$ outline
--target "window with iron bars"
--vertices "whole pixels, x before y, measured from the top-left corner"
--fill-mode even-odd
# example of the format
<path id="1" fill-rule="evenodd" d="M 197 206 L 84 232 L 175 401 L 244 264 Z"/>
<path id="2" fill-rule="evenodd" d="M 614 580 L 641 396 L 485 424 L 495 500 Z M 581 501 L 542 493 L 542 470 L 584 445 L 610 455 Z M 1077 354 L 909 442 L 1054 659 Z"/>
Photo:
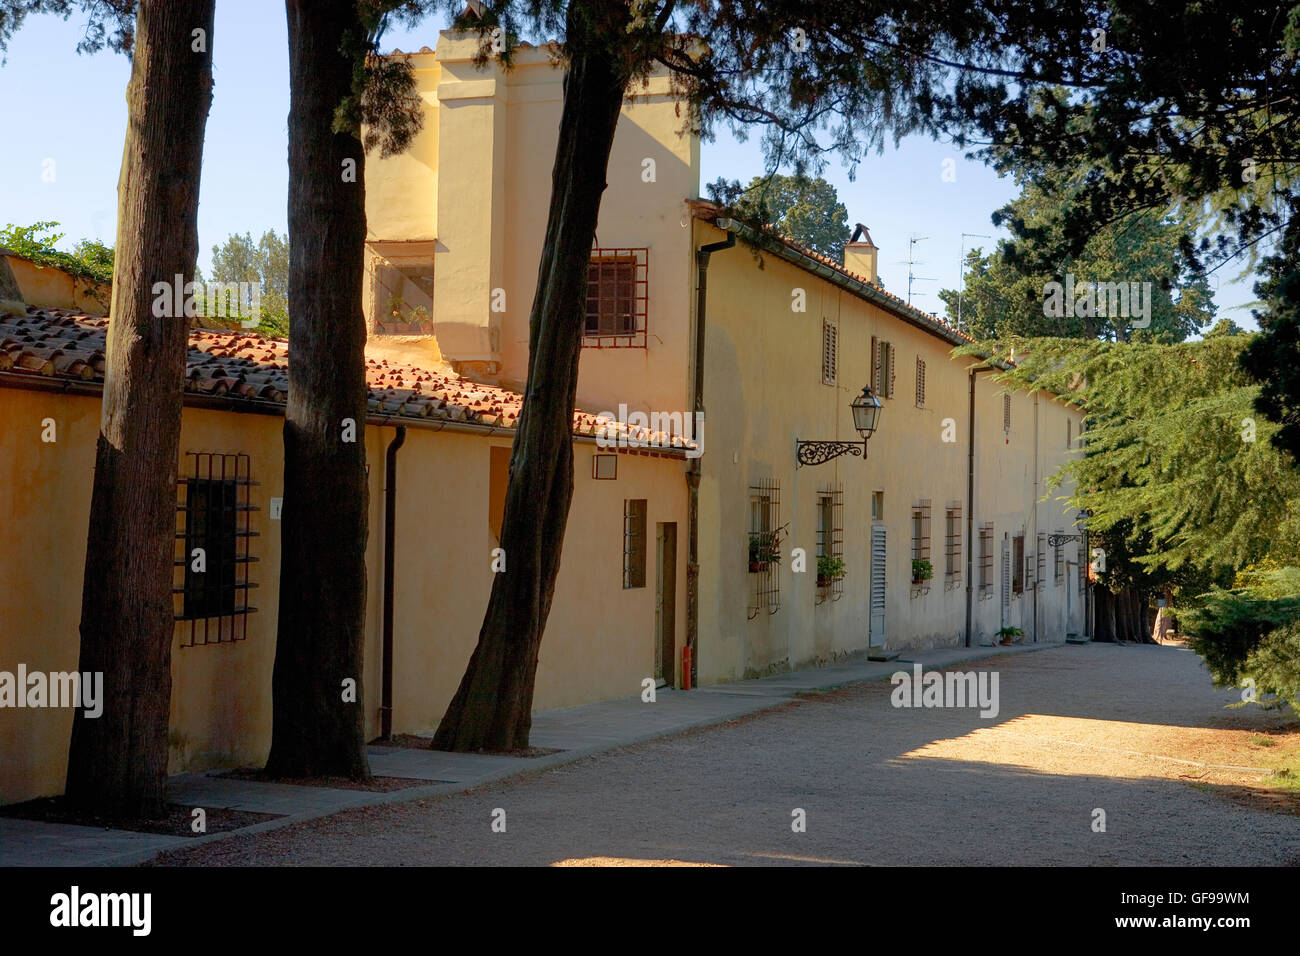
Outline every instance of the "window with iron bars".
<path id="1" fill-rule="evenodd" d="M 750 529 L 748 535 L 748 564 L 752 586 L 748 615 L 751 620 L 763 609 L 774 615 L 780 608 L 780 550 L 782 529 L 780 523 L 780 482 L 775 479 L 764 479 L 750 486 Z"/>
<path id="2" fill-rule="evenodd" d="M 912 506 L 912 549 L 913 571 L 911 579 L 912 585 L 912 597 L 929 592 L 931 579 L 920 577 L 921 571 L 916 562 L 930 562 L 931 522 L 931 499 L 921 499 Z"/>
<path id="3" fill-rule="evenodd" d="M 1064 545 L 1058 543 L 1054 551 L 1054 584 L 1060 586 L 1063 584 L 1065 575 L 1064 570 L 1065 559 L 1064 556 Z M 1058 528 L 1055 533 L 1060 534 L 1064 533 L 1062 529 Z"/>
<path id="4" fill-rule="evenodd" d="M 826 485 L 819 493 L 817 500 L 817 557 L 843 561 L 843 495 L 842 484 Z M 827 599 L 838 600 L 843 596 L 844 573 L 823 577 L 819 569 L 817 603 L 821 603 Z"/>
<path id="5" fill-rule="evenodd" d="M 259 509 L 250 503 L 250 488 L 258 483 L 251 480 L 249 455 L 190 452 L 188 473 L 178 479 L 178 526 L 175 537 L 181 553 L 174 555 L 173 566 L 179 578 L 171 589 L 180 606 L 173 609 L 183 647 L 240 641 L 247 638 L 247 615 L 258 609 L 250 605 L 249 594 L 258 584 L 249 580 L 249 567 L 258 560 L 249 553 L 250 540 L 260 534 L 251 527 L 251 514 Z"/>
<path id="6" fill-rule="evenodd" d="M 647 499 L 624 499 L 624 510 L 623 589 L 640 588 L 646 587 L 647 523 Z"/>
<path id="7" fill-rule="evenodd" d="M 961 529 L 962 507 L 961 502 L 950 502 L 945 509 L 945 589 L 959 585 L 962 579 L 961 564 L 961 550 L 962 534 Z"/>
<path id="8" fill-rule="evenodd" d="M 647 344 L 648 292 L 648 248 L 593 248 L 589 263 L 583 346 L 590 348 L 645 348 Z"/>
<path id="9" fill-rule="evenodd" d="M 1023 533 L 1013 537 L 1011 559 L 1012 563 L 1011 574 L 1011 588 L 1013 593 L 1018 594 L 1023 593 L 1024 589 L 1025 551 L 1025 541 Z"/>
<path id="10" fill-rule="evenodd" d="M 994 526 L 991 522 L 980 525 L 978 532 L 978 545 L 979 588 L 981 597 L 991 597 L 993 588 L 993 552 L 992 547 L 994 536 Z"/>
<path id="11" fill-rule="evenodd" d="M 924 409 L 926 401 L 926 363 L 919 355 L 916 360 L 916 407 Z"/>
<path id="12" fill-rule="evenodd" d="M 1046 533 L 1041 532 L 1036 535 L 1036 572 L 1034 580 L 1034 586 L 1036 590 L 1041 590 L 1044 586 L 1046 575 L 1046 560 L 1047 556 Z"/>

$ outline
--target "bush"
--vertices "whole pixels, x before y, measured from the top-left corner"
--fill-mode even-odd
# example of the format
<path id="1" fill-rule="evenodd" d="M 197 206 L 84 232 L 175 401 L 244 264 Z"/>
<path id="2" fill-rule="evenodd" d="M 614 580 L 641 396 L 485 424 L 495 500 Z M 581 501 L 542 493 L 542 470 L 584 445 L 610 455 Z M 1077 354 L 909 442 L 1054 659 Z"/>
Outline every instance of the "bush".
<path id="1" fill-rule="evenodd" d="M 77 244 L 73 253 L 59 251 L 55 246 L 64 236 L 53 231 L 59 224 L 52 221 L 43 221 L 25 227 L 9 224 L 0 230 L 0 246 L 38 263 L 61 269 L 73 276 L 91 279 L 103 283 L 111 283 L 113 268 L 113 249 L 96 240 L 84 240 Z"/>
<path id="2" fill-rule="evenodd" d="M 1217 588 L 1197 598 L 1195 605 L 1179 613 L 1180 624 L 1189 637 L 1189 645 L 1204 659 L 1216 686 L 1238 686 L 1244 677 L 1252 676 L 1260 686 L 1260 677 L 1252 672 L 1249 661 L 1266 637 L 1284 626 L 1300 621 L 1300 573 L 1293 567 L 1262 573 L 1250 586 L 1225 590 Z M 1273 654 L 1286 648 L 1286 637 L 1270 641 L 1259 662 L 1270 661 L 1270 673 L 1280 673 Z"/>
<path id="3" fill-rule="evenodd" d="M 1244 670 L 1255 682 L 1256 702 L 1267 708 L 1289 703 L 1293 709 L 1300 711 L 1300 621 L 1293 621 L 1267 633 L 1247 658 Z"/>

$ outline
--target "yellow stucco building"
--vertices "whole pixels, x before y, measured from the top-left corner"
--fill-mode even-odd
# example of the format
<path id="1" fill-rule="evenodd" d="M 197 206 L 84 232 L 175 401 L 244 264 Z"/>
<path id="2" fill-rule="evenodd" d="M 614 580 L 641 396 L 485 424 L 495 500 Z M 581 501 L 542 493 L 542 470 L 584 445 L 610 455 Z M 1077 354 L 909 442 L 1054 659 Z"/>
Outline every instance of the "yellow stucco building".
<path id="1" fill-rule="evenodd" d="M 591 262 L 575 426 L 576 483 L 559 580 L 542 650 L 534 705 L 540 710 L 637 694 L 645 677 L 684 684 L 683 648 L 691 645 L 694 682 L 705 684 L 813 665 L 853 654 L 988 642 L 1002 625 L 1022 627 L 1028 640 L 1052 641 L 1085 629 L 1078 544 L 1047 545 L 1048 534 L 1076 530 L 1059 500 L 1044 500 L 1045 480 L 1075 451 L 1081 413 L 1046 394 L 1003 394 L 974 360 L 951 356 L 961 334 L 879 289 L 871 237 L 850 244 L 840 264 L 729 219 L 699 196 L 699 140 L 684 129 L 667 77 L 659 74 L 628 98 L 615 139 Z M 371 478 L 364 692 L 367 733 L 431 731 L 437 724 L 470 658 L 490 589 L 511 440 L 527 363 L 528 315 L 542 245 L 562 93 L 561 76 L 545 49 L 522 48 L 511 72 L 472 65 L 476 40 L 443 33 L 436 49 L 410 54 L 427 121 L 408 153 L 367 163 L 367 281 L 369 413 L 364 434 Z M 260 763 L 269 747 L 283 461 L 281 422 L 287 385 L 285 343 L 234 330 L 197 330 L 191 335 L 179 471 L 171 770 Z M 30 309 L 0 318 L 0 507 L 9 545 L 0 554 L 0 670 L 74 671 L 106 322 L 50 274 L 14 269 Z M 0 710 L 0 803 L 62 791 L 71 710 Z M 214 590 L 191 579 L 181 558 L 194 521 L 218 507 L 234 569 Z M 865 452 L 801 465 L 797 442 L 859 441 L 849 404 L 869 384 L 883 407 Z M 385 592 L 392 593 L 393 698 L 382 697 Z M 913 561 L 930 563 L 934 576 L 913 582 Z M 817 559 L 843 573 L 819 580 Z M 686 431 L 694 446 L 661 433 Z"/>

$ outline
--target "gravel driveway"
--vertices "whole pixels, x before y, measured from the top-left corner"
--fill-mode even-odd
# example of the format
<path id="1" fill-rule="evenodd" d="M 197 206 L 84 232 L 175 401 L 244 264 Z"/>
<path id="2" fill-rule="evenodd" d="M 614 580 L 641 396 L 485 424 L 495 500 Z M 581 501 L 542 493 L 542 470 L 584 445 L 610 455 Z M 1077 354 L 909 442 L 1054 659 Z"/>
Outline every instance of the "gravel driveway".
<path id="1" fill-rule="evenodd" d="M 1262 778 L 1231 744 L 1285 723 L 1252 707 L 1225 711 L 1235 693 L 1215 690 L 1197 656 L 1183 648 L 1088 645 L 985 660 L 969 669 L 999 673 L 1000 713 L 982 720 L 975 709 L 894 708 L 889 683 L 861 684 L 718 727 L 696 730 L 446 797 L 350 811 L 261 835 L 226 840 L 160 857 L 164 864 L 416 865 L 688 862 L 742 865 L 798 863 L 992 865 L 1275 865 L 1300 863 L 1300 818 L 1240 804 L 1226 794 Z M 793 809 L 806 810 L 806 832 L 792 832 Z M 492 832 L 493 810 L 505 810 L 506 833 Z M 1093 832 L 1094 809 L 1105 810 L 1106 832 Z"/>

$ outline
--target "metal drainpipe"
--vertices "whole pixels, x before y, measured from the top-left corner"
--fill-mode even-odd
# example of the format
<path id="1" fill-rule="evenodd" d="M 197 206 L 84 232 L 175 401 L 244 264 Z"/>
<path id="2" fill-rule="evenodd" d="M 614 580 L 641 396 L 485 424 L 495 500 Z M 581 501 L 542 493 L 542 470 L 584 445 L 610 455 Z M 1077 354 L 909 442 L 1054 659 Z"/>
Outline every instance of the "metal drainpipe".
<path id="1" fill-rule="evenodd" d="M 397 483 L 396 462 L 397 452 L 404 444 L 406 437 L 406 427 L 398 424 L 395 436 L 388 446 L 386 451 L 383 604 L 381 735 L 384 739 L 391 738 L 392 729 L 393 623 L 394 614 L 395 512 Z"/>
<path id="2" fill-rule="evenodd" d="M 697 686 L 698 663 L 699 545 L 698 496 L 701 473 L 701 457 L 690 460 L 686 475 L 688 490 L 688 544 L 686 645 L 690 652 L 690 675 L 684 675 L 684 683 L 691 687 Z M 707 271 L 711 254 L 735 246 L 735 233 L 729 228 L 730 220 L 718 220 L 718 226 L 727 229 L 727 238 L 723 241 L 702 245 L 696 252 L 697 277 L 696 330 L 694 356 L 693 410 L 703 419 L 705 328 L 707 293 Z"/>
<path id="3" fill-rule="evenodd" d="M 970 370 L 968 437 L 967 542 L 967 568 L 965 646 L 972 647 L 973 598 L 974 592 L 973 567 L 975 543 L 974 534 L 974 496 L 975 460 L 975 417 L 976 377 L 981 372 L 995 371 L 991 366 L 976 366 Z"/>
<path id="4" fill-rule="evenodd" d="M 1037 572 L 1037 567 L 1039 563 L 1038 546 L 1038 533 L 1039 521 L 1038 517 L 1039 495 L 1039 393 L 1035 390 L 1034 397 L 1034 475 L 1033 508 L 1033 523 L 1035 550 L 1035 584 L 1033 598 L 1033 642 L 1038 643 L 1039 619 L 1039 594 L 1041 586 Z"/>

